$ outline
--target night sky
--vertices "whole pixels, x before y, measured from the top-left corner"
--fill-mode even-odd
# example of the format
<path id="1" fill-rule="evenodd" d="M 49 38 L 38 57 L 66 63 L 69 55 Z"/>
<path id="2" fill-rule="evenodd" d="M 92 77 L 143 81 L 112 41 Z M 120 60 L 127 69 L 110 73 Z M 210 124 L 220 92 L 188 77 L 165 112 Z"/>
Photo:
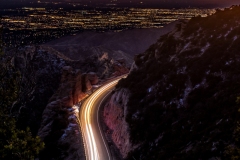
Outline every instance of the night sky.
<path id="1" fill-rule="evenodd" d="M 240 4 L 240 0 L 39 0 L 43 2 L 49 1 L 47 2 L 60 2 L 58 1 L 67 2 L 73 2 L 90 3 L 94 5 L 94 4 L 98 4 L 102 3 L 102 4 L 107 3 L 111 3 L 125 4 L 125 6 L 133 4 L 140 4 L 140 2 L 142 2 L 141 5 L 145 6 L 170 7 L 174 8 L 175 7 L 228 7 L 232 5 L 239 4 Z M 35 2 L 38 0 L 1 0 L 0 4 L 8 4 L 8 6 L 11 2 L 20 3 L 36 1 Z"/>
<path id="2" fill-rule="evenodd" d="M 129 3 L 130 1 L 135 2 L 142 2 L 146 4 L 164 4 L 171 4 L 172 6 L 185 5 L 204 5 L 213 5 L 211 4 L 220 5 L 226 5 L 226 6 L 234 4 L 239 4 L 240 2 L 240 0 L 116 0 L 119 2 L 125 3 Z M 53 1 L 57 1 L 80 2 L 86 1 L 89 2 L 89 0 L 51 0 Z M 108 2 L 113 1 L 115 0 L 90 0 L 93 2 Z M 52 1 L 50 0 L 44 0 L 47 1 Z"/>

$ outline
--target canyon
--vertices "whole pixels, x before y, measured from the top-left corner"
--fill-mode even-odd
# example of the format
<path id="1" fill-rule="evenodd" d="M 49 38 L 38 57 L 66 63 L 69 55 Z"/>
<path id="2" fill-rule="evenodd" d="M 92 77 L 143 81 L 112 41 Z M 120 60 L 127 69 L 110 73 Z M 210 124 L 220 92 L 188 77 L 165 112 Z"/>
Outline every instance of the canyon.
<path id="1" fill-rule="evenodd" d="M 78 114 L 80 105 L 82 100 L 92 93 L 95 88 L 103 83 L 110 78 L 118 76 L 129 72 L 133 59 L 134 52 L 143 52 L 147 46 L 157 40 L 158 36 L 154 35 L 161 35 L 167 32 L 172 27 L 160 29 L 146 29 L 126 31 L 121 39 L 121 33 L 83 33 L 74 37 L 71 36 L 41 45 L 23 46 L 12 49 L 5 49 L 5 53 L 1 59 L 2 64 L 6 63 L 10 61 L 11 65 L 18 70 L 21 78 L 16 81 L 20 87 L 18 98 L 11 108 L 11 113 L 16 116 L 17 128 L 24 129 L 28 126 L 34 136 L 38 135 L 45 142 L 45 149 L 39 154 L 39 159 L 77 159 L 85 159 L 84 150 L 81 137 L 81 131 L 78 124 Z M 93 44 L 89 43 L 95 39 L 100 42 L 104 42 L 106 44 Z M 110 36 L 115 37 L 116 47 L 111 42 Z M 134 49 L 138 44 L 146 44 Z M 127 48 L 129 48 L 132 44 L 132 49 L 127 52 Z M 121 45 L 122 41 L 128 42 Z M 84 47 L 86 52 L 81 51 Z M 145 35 L 149 38 L 144 39 Z M 105 41 L 101 41 L 105 37 Z M 134 39 L 129 38 L 134 36 Z M 75 48 L 73 51 L 71 48 Z"/>

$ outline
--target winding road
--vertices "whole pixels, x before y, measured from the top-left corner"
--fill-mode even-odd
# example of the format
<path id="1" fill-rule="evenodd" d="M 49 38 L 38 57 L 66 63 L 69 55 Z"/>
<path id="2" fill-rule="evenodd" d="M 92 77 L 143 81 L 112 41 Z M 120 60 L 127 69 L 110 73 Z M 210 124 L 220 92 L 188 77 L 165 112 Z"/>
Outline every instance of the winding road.
<path id="1" fill-rule="evenodd" d="M 108 147 L 107 143 L 105 140 L 104 136 L 100 127 L 98 115 L 100 106 L 102 102 L 112 90 L 120 79 L 124 77 L 125 77 L 125 75 L 114 79 L 110 82 L 104 85 L 97 90 L 90 96 L 88 97 L 82 105 L 80 111 L 80 124 L 82 132 L 84 144 L 86 159 L 89 160 L 111 160 L 112 158 L 111 154 Z"/>

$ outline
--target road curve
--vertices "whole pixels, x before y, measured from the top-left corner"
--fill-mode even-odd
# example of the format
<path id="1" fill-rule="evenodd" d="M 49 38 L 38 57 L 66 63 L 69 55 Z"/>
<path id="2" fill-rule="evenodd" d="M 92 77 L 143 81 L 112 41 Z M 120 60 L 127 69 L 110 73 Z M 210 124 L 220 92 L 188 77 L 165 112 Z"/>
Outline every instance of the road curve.
<path id="1" fill-rule="evenodd" d="M 120 79 L 124 77 L 125 76 L 120 76 L 122 77 L 116 78 L 110 82 L 104 85 L 93 93 L 90 97 L 88 97 L 82 105 L 80 111 L 80 124 L 82 132 L 85 151 L 86 159 L 89 160 L 111 160 L 112 158 L 107 143 L 106 143 L 98 121 L 98 113 L 100 104 L 104 98 L 108 95 L 115 86 Z"/>

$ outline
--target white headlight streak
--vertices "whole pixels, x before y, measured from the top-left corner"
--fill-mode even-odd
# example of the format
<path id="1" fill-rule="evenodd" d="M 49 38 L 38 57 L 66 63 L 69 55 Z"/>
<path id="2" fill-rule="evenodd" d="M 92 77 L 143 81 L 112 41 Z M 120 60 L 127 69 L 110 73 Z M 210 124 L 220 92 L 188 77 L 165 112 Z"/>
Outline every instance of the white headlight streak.
<path id="1" fill-rule="evenodd" d="M 101 136 L 103 135 L 99 136 L 101 134 L 98 129 L 97 129 L 93 127 L 95 122 L 93 120 L 93 116 L 94 116 L 93 112 L 97 112 L 95 111 L 98 110 L 98 107 L 93 107 L 99 105 L 99 98 L 103 95 L 107 94 L 111 88 L 113 88 L 117 83 L 123 76 L 120 78 L 116 79 L 113 81 L 103 86 L 96 91 L 87 99 L 86 100 L 81 107 L 80 114 L 80 121 L 83 137 L 85 148 L 86 159 L 89 160 L 104 160 L 111 159 L 108 149 L 104 141 L 104 140 L 99 141 L 101 140 L 98 139 L 99 137 L 103 139 L 103 137 Z M 107 153 L 103 154 L 102 155 L 103 150 Z M 99 124 L 94 125 L 99 127 Z M 99 142 L 103 142 L 104 142 L 103 144 Z"/>

